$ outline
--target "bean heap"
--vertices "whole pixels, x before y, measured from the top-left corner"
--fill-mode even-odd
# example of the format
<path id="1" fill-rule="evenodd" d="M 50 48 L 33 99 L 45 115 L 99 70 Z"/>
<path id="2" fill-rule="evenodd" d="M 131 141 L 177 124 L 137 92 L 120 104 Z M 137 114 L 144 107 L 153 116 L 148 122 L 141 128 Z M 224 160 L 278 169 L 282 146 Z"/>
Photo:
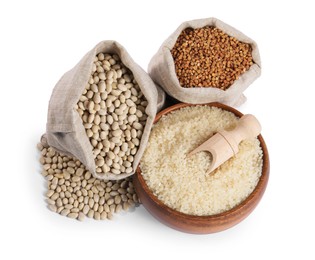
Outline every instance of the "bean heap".
<path id="1" fill-rule="evenodd" d="M 40 162 L 43 166 L 42 174 L 48 182 L 48 190 L 46 194 L 48 207 L 52 211 L 68 217 L 83 221 L 86 216 L 97 220 L 112 219 L 113 213 L 117 213 L 123 210 L 127 210 L 131 207 L 133 207 L 138 203 L 138 199 L 133 187 L 130 177 L 123 180 L 115 181 L 107 181 L 95 179 L 79 160 L 60 154 L 52 148 L 43 143 L 39 143 L 38 148 L 41 152 Z"/>
<path id="2" fill-rule="evenodd" d="M 114 174 L 131 173 L 134 156 L 137 152 L 147 117 L 145 110 L 148 104 L 132 74 L 122 63 L 116 54 L 112 54 L 99 53 L 96 57 L 93 65 L 92 74 L 81 97 L 80 98 L 76 108 L 83 121 L 86 133 L 92 145 L 96 168 L 96 172 L 100 174 L 109 172 Z"/>
<path id="3" fill-rule="evenodd" d="M 221 30 L 210 26 L 196 29 L 188 28 L 182 31 L 171 51 L 174 60 L 176 73 L 179 80 L 180 85 L 187 88 L 196 87 L 213 87 L 225 90 L 230 87 L 239 76 L 250 68 L 253 63 L 251 45 L 241 42 L 225 33 Z"/>

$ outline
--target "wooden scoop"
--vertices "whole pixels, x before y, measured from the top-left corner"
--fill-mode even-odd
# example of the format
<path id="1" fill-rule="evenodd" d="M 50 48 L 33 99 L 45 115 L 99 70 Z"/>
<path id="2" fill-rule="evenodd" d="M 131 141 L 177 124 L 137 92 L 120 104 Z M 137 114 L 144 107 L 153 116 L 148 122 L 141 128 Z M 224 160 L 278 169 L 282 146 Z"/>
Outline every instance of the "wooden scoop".
<path id="1" fill-rule="evenodd" d="M 229 159 L 234 156 L 238 153 L 238 146 L 240 142 L 246 139 L 254 138 L 260 134 L 261 130 L 261 126 L 258 120 L 251 114 L 246 115 L 242 116 L 237 125 L 233 130 L 229 131 L 222 130 L 217 132 L 217 133 L 195 149 L 188 154 L 188 157 L 198 152 L 203 151 L 209 151 L 212 155 L 212 162 L 208 171 L 208 174 L 214 170 Z"/>

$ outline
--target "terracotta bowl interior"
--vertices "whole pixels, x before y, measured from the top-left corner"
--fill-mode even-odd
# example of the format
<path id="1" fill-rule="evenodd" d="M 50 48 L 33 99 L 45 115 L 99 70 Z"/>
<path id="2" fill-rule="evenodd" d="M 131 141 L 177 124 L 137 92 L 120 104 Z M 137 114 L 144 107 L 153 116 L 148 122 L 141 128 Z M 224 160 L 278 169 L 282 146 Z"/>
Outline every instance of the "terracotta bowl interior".
<path id="1" fill-rule="evenodd" d="M 201 234 L 205 234 L 217 232 L 227 229 L 237 224 L 247 217 L 254 209 L 262 198 L 268 182 L 269 174 L 269 157 L 267 148 L 262 136 L 258 136 L 263 153 L 263 168 L 261 177 L 255 189 L 242 203 L 228 211 L 216 215 L 206 216 L 194 216 L 181 213 L 170 208 L 161 202 L 150 190 L 142 176 L 140 167 L 138 167 L 135 175 L 134 176 L 134 185 L 137 193 L 144 207 L 155 217 L 163 223 L 177 230 L 189 233 Z M 154 123 L 155 123 L 164 115 L 172 111 L 188 106 L 196 106 L 191 104 L 179 103 L 160 112 L 155 118 Z M 231 112 L 240 117 L 244 114 L 231 107 L 218 103 L 210 103 L 205 105 L 218 107 Z"/>

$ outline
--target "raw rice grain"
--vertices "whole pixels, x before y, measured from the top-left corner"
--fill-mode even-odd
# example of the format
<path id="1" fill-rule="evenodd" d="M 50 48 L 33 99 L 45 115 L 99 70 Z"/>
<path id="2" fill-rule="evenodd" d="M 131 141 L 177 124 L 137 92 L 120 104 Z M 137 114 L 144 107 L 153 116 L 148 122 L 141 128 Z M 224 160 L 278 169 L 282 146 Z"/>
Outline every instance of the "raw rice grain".
<path id="1" fill-rule="evenodd" d="M 202 216 L 218 214 L 233 208 L 247 198 L 257 185 L 262 171 L 262 150 L 257 138 L 241 142 L 239 146 L 239 153 L 210 174 L 206 174 L 211 162 L 211 156 L 206 152 L 200 152 L 187 159 L 186 155 L 213 135 L 217 131 L 223 129 L 232 129 L 239 119 L 232 113 L 215 107 L 203 106 L 191 106 L 174 111 L 162 117 L 154 126 L 150 135 L 148 145 L 140 163 L 142 174 L 148 186 L 158 198 L 169 207 L 186 214 Z M 126 191 L 132 192 L 133 188 Z"/>

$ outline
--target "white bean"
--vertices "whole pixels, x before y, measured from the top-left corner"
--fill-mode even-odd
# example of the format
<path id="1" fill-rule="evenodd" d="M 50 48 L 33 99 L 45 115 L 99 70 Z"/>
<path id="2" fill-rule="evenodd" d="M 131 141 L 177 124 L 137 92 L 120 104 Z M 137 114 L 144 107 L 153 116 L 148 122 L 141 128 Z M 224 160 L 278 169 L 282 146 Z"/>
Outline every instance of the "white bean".
<path id="1" fill-rule="evenodd" d="M 143 127 L 145 124 L 147 117 L 145 110 L 147 103 L 143 94 L 133 75 L 122 63 L 118 55 L 100 53 L 95 58 L 90 79 L 83 92 L 76 107 L 78 113 L 82 119 L 88 137 L 93 148 L 93 154 L 95 158 L 96 170 L 99 174 L 107 172 L 111 172 L 115 174 L 126 173 L 131 173 L 131 165 L 133 161 L 133 157 L 136 153 L 143 133 Z M 95 209 L 91 208 L 87 214 L 93 215 L 94 217 L 99 218 L 95 212 L 102 213 Z M 47 176 L 51 175 L 52 168 L 47 168 Z M 60 168 L 58 164 L 54 164 L 54 168 Z M 51 163 L 49 160 L 43 164 Z"/>

